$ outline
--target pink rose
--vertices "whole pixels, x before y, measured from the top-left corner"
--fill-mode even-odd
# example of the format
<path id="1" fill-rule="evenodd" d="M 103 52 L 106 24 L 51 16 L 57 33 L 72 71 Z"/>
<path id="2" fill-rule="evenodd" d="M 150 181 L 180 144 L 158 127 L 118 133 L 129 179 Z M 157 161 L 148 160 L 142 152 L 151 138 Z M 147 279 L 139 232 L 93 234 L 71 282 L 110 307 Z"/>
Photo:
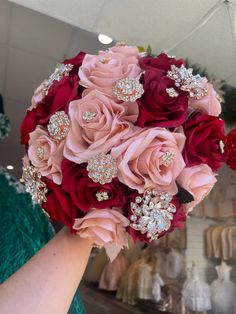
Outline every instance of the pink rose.
<path id="1" fill-rule="evenodd" d="M 82 218 L 77 218 L 72 229 L 77 230 L 78 235 L 83 238 L 90 238 L 93 242 L 95 244 L 99 246 L 104 246 L 111 260 L 114 259 L 119 252 L 123 247 L 128 246 L 127 235 L 125 228 L 129 225 L 129 220 L 121 214 L 117 210 L 105 209 L 94 209 L 89 212 Z"/>
<path id="2" fill-rule="evenodd" d="M 122 46 L 118 46 L 109 49 L 108 51 L 100 51 L 98 55 L 92 55 L 86 54 L 83 60 L 82 65 L 79 70 L 80 84 L 85 87 L 91 89 L 96 89 L 102 92 L 111 96 L 113 95 L 112 91 L 116 81 L 117 80 L 128 77 L 136 79 L 140 79 L 139 78 L 141 74 L 141 69 L 139 66 L 139 52 L 137 47 Z"/>
<path id="3" fill-rule="evenodd" d="M 66 158 L 76 163 L 80 163 L 87 162 L 90 157 L 102 152 L 106 153 L 110 151 L 113 146 L 119 144 L 121 140 L 127 137 L 133 129 L 133 125 L 137 119 L 138 113 L 138 105 L 135 103 L 126 103 L 118 104 L 98 91 L 92 91 L 82 98 L 82 99 L 71 102 L 69 106 L 69 114 L 71 122 L 70 130 L 66 139 L 64 154 Z"/>
<path id="4" fill-rule="evenodd" d="M 219 116 L 221 112 L 221 105 L 219 99 L 219 97 L 214 89 L 213 85 L 211 84 L 205 79 L 205 87 L 208 91 L 206 95 L 200 99 L 198 99 L 190 98 L 189 106 L 194 109 L 213 116 Z"/>
<path id="5" fill-rule="evenodd" d="M 61 184 L 62 179 L 61 170 L 61 164 L 63 157 L 63 151 L 64 143 L 63 141 L 59 143 L 51 139 L 46 130 L 38 126 L 35 130 L 29 134 L 30 138 L 29 143 L 28 155 L 32 165 L 38 168 L 43 176 L 45 176 L 53 180 L 53 182 L 57 184 Z"/>
<path id="6" fill-rule="evenodd" d="M 22 163 L 24 167 L 31 165 L 30 164 L 30 162 L 27 154 L 26 153 L 22 159 Z"/>
<path id="7" fill-rule="evenodd" d="M 188 167 L 184 168 L 177 179 L 177 181 L 180 185 L 182 187 L 192 194 L 195 200 L 190 203 L 183 205 L 185 208 L 187 212 L 189 212 L 198 204 L 209 194 L 217 180 L 216 179 L 210 167 L 206 164 L 195 165 L 197 166 Z"/>
<path id="8" fill-rule="evenodd" d="M 138 190 L 139 193 L 143 193 L 147 188 L 155 188 L 160 191 L 166 191 L 172 194 L 177 194 L 177 188 L 175 180 L 178 176 L 185 166 L 185 164 L 181 153 L 183 149 L 185 141 L 185 137 L 183 133 L 173 133 L 163 128 L 143 129 L 137 132 L 124 142 L 111 150 L 111 154 L 117 163 L 119 180 L 131 188 Z M 169 162 L 165 160 L 169 155 Z"/>
<path id="9" fill-rule="evenodd" d="M 31 111 L 37 107 L 40 102 L 41 102 L 45 95 L 44 96 L 43 87 L 43 83 L 41 83 L 41 84 L 35 91 L 31 100 L 31 106 L 26 110 Z"/>
<path id="10" fill-rule="evenodd" d="M 131 57 L 136 56 L 134 57 L 138 58 L 140 57 L 140 53 L 137 47 L 135 46 L 130 46 L 117 43 L 116 45 L 108 49 L 108 51 L 115 53 L 119 53 L 125 55 L 127 57 Z M 105 51 L 100 51 L 100 53 L 103 53 Z"/>

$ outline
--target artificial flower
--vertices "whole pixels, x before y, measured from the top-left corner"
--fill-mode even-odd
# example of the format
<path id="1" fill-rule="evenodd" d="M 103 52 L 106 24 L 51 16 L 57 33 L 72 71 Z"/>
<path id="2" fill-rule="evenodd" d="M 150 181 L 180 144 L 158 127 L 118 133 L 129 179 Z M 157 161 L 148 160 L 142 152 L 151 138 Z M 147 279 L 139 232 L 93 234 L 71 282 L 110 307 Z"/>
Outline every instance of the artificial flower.
<path id="1" fill-rule="evenodd" d="M 84 87 L 90 89 L 95 89 L 113 97 L 114 99 L 113 89 L 117 80 L 129 77 L 135 79 L 139 79 L 141 74 L 141 70 L 139 64 L 138 65 L 139 52 L 136 47 L 122 46 L 116 46 L 118 47 L 111 48 L 107 51 L 100 51 L 98 55 L 92 55 L 86 54 L 84 59 L 82 65 L 79 70 L 79 75 L 81 79 L 80 84 Z"/>
<path id="2" fill-rule="evenodd" d="M 121 214 L 118 210 L 104 209 L 94 209 L 89 212 L 82 218 L 76 219 L 72 228 L 77 231 L 78 235 L 82 238 L 89 238 L 95 244 L 99 246 L 104 246 L 110 259 L 113 260 L 118 254 L 121 249 L 128 246 L 128 242 L 127 235 L 125 228 L 129 225 L 129 220 Z"/>
<path id="3" fill-rule="evenodd" d="M 227 136 L 227 148 L 228 152 L 227 163 L 230 168 L 236 171 L 236 129 L 232 129 Z"/>
<path id="4" fill-rule="evenodd" d="M 60 186 L 56 184 L 51 180 L 45 177 L 42 177 L 42 181 L 46 184 L 48 192 L 46 193 L 47 201 L 42 203 L 42 207 L 48 214 L 53 221 L 60 222 L 70 228 L 73 226 L 75 218 L 79 216 L 80 217 L 82 216 L 79 212 L 66 192 L 63 191 Z"/>
<path id="5" fill-rule="evenodd" d="M 217 181 L 215 177 L 213 172 L 209 166 L 205 164 L 195 165 L 197 166 L 188 167 L 184 168 L 177 179 L 177 181 L 180 185 L 182 187 L 192 194 L 195 199 L 191 202 L 183 205 L 186 211 L 189 212 L 207 196 L 210 192 L 214 186 Z"/>
<path id="6" fill-rule="evenodd" d="M 87 162 L 91 157 L 102 152 L 106 153 L 110 151 L 112 147 L 118 144 L 131 133 L 133 129 L 133 125 L 137 118 L 138 114 L 138 105 L 135 103 L 127 103 L 117 104 L 110 98 L 95 90 L 89 93 L 81 99 L 71 102 L 69 106 L 69 115 L 71 123 L 70 129 L 65 143 L 64 156 L 71 161 L 79 163 Z"/>
<path id="7" fill-rule="evenodd" d="M 35 109 L 45 96 L 44 91 L 44 89 L 43 82 L 35 91 L 31 100 L 31 105 L 28 109 L 29 111 L 33 111 L 31 110 Z"/>
<path id="8" fill-rule="evenodd" d="M 126 204 L 125 191 L 125 186 L 116 179 L 114 179 L 111 183 L 107 183 L 103 185 L 92 181 L 88 176 L 88 172 L 86 169 L 86 165 L 83 164 L 79 165 L 70 161 L 65 159 L 62 163 L 62 175 L 63 173 L 62 189 L 68 193 L 73 202 L 81 211 L 86 212 L 92 208 L 102 209 L 112 207 L 122 207 Z"/>
<path id="9" fill-rule="evenodd" d="M 205 87 L 207 91 L 206 95 L 200 98 L 201 99 L 190 98 L 189 105 L 192 109 L 202 112 L 202 113 L 214 116 L 219 116 L 221 112 L 221 105 L 219 99 L 219 97 L 213 87 L 211 83 L 207 82 L 206 78 L 205 80 L 204 78 L 204 87 Z"/>
<path id="10" fill-rule="evenodd" d="M 63 77 L 58 81 L 54 81 L 48 91 L 48 94 L 39 102 L 35 108 L 30 111 L 27 111 L 26 115 L 21 125 L 21 143 L 27 146 L 29 138 L 29 133 L 33 132 L 37 125 L 46 126 L 48 123 L 51 116 L 58 111 L 63 111 L 68 112 L 68 106 L 71 101 L 81 98 L 82 90 L 79 89 L 79 84 L 80 78 L 74 68 L 68 75 Z M 68 59 L 67 62 L 73 64 L 77 69 L 81 64 L 84 57 L 84 53 L 80 52 L 76 57 L 72 59 Z"/>
<path id="11" fill-rule="evenodd" d="M 198 114 L 191 115 L 184 125 L 184 132 L 186 137 L 186 141 L 184 149 L 183 154 L 184 159 L 187 166 L 190 166 L 202 164 L 207 164 L 211 167 L 213 171 L 216 171 L 227 158 L 227 150 L 220 146 L 225 146 L 226 138 L 224 134 L 224 121 L 217 117 L 204 114 L 196 113 Z"/>
<path id="12" fill-rule="evenodd" d="M 130 138 L 119 145 L 112 148 L 111 153 L 112 156 L 116 162 L 118 169 L 118 179 L 130 188 L 138 190 L 139 193 L 143 193 L 146 189 L 153 188 L 169 192 L 174 195 L 177 191 L 175 180 L 185 166 L 185 164 L 181 154 L 185 141 L 185 136 L 181 133 L 174 133 L 162 128 L 152 128 L 148 129 L 142 129 L 133 134 Z M 166 164 L 165 157 L 170 154 L 170 160 Z"/>
<path id="13" fill-rule="evenodd" d="M 28 156 L 33 166 L 39 169 L 39 170 L 42 175 L 47 177 L 57 184 L 61 184 L 62 179 L 61 170 L 61 163 L 63 158 L 63 154 L 64 142 L 57 142 L 52 139 L 49 135 L 47 131 L 41 127 L 38 126 L 33 132 L 29 134 L 30 140 L 29 138 L 29 143 Z"/>

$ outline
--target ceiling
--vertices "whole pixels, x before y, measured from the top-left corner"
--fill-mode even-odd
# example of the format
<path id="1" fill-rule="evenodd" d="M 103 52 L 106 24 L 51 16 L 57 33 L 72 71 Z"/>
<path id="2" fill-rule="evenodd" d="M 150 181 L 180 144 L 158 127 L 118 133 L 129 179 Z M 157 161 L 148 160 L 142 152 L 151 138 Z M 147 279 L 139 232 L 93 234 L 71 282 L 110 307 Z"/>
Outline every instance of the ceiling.
<path id="1" fill-rule="evenodd" d="M 103 33 L 108 35 L 118 41 L 124 41 L 131 44 L 142 45 L 146 47 L 150 44 L 155 52 L 160 52 L 168 49 L 171 54 L 179 56 L 188 57 L 190 61 L 199 63 L 203 67 L 207 67 L 209 73 L 221 79 L 227 79 L 228 83 L 236 86 L 236 0 L 132 0 L 69 0 L 65 1 L 51 0 L 10 0 L 14 2 L 54 17 L 86 30 L 96 33 Z M 182 41 L 187 35 L 191 35 L 186 40 Z"/>
<path id="2" fill-rule="evenodd" d="M 89 53 L 95 53 L 100 49 L 106 47 L 98 42 L 96 33 L 104 33 L 119 41 L 146 46 L 150 44 L 155 52 L 166 50 L 177 56 L 188 57 L 190 61 L 199 63 L 203 68 L 207 67 L 209 73 L 220 79 L 226 79 L 229 84 L 236 86 L 236 24 L 234 33 L 234 7 L 236 13 L 236 0 L 231 0 L 230 5 L 226 5 L 223 0 L 118 0 L 69 0 L 65 1 L 53 0 L 0 0 L 0 93 L 4 95 L 6 113 L 10 118 L 12 125 L 12 131 L 10 137 L 0 143 L 0 165 L 12 164 L 15 168 L 13 172 L 19 178 L 21 174 L 21 158 L 24 152 L 19 139 L 19 129 L 34 90 L 54 69 L 57 62 L 67 57 L 75 55 L 78 51 L 83 50 Z M 185 36 L 187 40 L 182 41 Z M 192 31 L 191 36 L 187 36 Z"/>
<path id="3" fill-rule="evenodd" d="M 62 60 L 66 57 L 75 55 L 78 51 L 82 50 L 93 53 L 100 49 L 104 49 L 104 45 L 99 43 L 96 35 L 80 29 L 50 17 L 23 7 L 13 4 L 5 0 L 0 0 L 0 93 L 4 95 L 5 111 L 11 121 L 12 131 L 9 137 L 0 143 L 0 165 L 5 166 L 10 164 L 14 166 L 13 174 L 20 178 L 21 174 L 21 158 L 25 152 L 20 144 L 19 128 L 27 108 L 30 104 L 30 100 L 34 90 L 54 69 L 58 61 Z"/>

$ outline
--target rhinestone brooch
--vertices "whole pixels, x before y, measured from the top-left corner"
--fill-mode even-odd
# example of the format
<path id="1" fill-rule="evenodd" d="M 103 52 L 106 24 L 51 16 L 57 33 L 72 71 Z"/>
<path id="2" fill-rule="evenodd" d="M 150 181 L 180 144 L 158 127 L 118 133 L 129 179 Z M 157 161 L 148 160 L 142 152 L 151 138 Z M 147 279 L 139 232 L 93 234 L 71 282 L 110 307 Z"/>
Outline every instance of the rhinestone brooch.
<path id="1" fill-rule="evenodd" d="M 171 203 L 172 196 L 166 192 L 159 192 L 155 190 L 147 190 L 141 198 L 141 196 L 137 196 L 134 202 L 131 203 L 132 214 L 130 218 L 131 222 L 130 226 L 135 230 L 137 230 L 146 235 L 150 242 L 154 240 L 158 239 L 159 235 L 165 231 L 168 231 L 171 225 L 171 221 L 173 220 L 173 215 L 176 211 L 175 205 Z"/>
<path id="2" fill-rule="evenodd" d="M 58 64 L 58 65 L 55 70 L 54 73 L 51 74 L 49 78 L 42 83 L 43 85 L 43 91 L 46 96 L 48 93 L 49 88 L 50 88 L 54 81 L 60 81 L 63 76 L 68 76 L 73 67 L 73 65 L 71 64 Z"/>
<path id="3" fill-rule="evenodd" d="M 68 115 L 63 111 L 58 111 L 50 117 L 49 123 L 47 127 L 48 129 L 48 131 L 51 137 L 56 140 L 61 140 L 65 138 L 69 131 L 70 123 L 70 121 Z"/>
<path id="4" fill-rule="evenodd" d="M 199 74 L 195 75 L 192 74 L 193 70 L 192 68 L 187 69 L 183 64 L 180 68 L 179 68 L 174 65 L 171 65 L 171 69 L 166 76 L 175 81 L 175 86 L 179 88 L 181 90 L 189 93 L 189 96 L 193 98 L 200 99 L 206 95 L 208 91 L 204 86 L 203 81 L 203 79 Z"/>
<path id="5" fill-rule="evenodd" d="M 113 90 L 113 92 L 119 100 L 128 101 L 132 102 L 136 101 L 136 99 L 140 98 L 144 92 L 142 84 L 140 84 L 138 80 L 130 78 L 124 78 L 126 79 L 121 79 L 116 81 L 115 86 Z"/>
<path id="6" fill-rule="evenodd" d="M 22 180 L 25 183 L 26 191 L 31 194 L 32 198 L 33 201 L 40 204 L 47 201 L 46 194 L 48 191 L 45 183 L 41 181 L 41 174 L 38 169 L 32 166 L 28 165 L 23 167 L 23 171 Z"/>
<path id="7" fill-rule="evenodd" d="M 178 93 L 174 88 L 166 88 L 166 91 L 168 95 L 172 98 L 178 97 L 179 94 Z"/>
<path id="8" fill-rule="evenodd" d="M 97 199 L 99 202 L 108 200 L 109 198 L 108 192 L 104 192 L 106 191 L 102 192 L 97 192 L 96 195 Z"/>
<path id="9" fill-rule="evenodd" d="M 96 118 L 96 113 L 91 111 L 84 111 L 82 116 L 83 120 L 87 121 L 91 121 L 95 116 Z"/>
<path id="10" fill-rule="evenodd" d="M 175 156 L 175 154 L 171 152 L 168 149 L 166 152 L 165 151 L 161 157 L 162 164 L 167 167 L 169 166 L 173 163 Z"/>
<path id="11" fill-rule="evenodd" d="M 109 154 L 99 153 L 101 154 L 96 155 L 88 160 L 88 162 L 87 169 L 89 178 L 91 178 L 94 182 L 98 182 L 101 184 L 111 183 L 113 178 L 117 176 L 117 174 L 118 170 L 115 162 L 111 155 Z"/>
<path id="12" fill-rule="evenodd" d="M 37 148 L 36 146 L 36 151 L 35 152 L 37 157 L 41 159 L 43 159 L 44 155 L 44 150 L 42 146 L 38 146 Z"/>

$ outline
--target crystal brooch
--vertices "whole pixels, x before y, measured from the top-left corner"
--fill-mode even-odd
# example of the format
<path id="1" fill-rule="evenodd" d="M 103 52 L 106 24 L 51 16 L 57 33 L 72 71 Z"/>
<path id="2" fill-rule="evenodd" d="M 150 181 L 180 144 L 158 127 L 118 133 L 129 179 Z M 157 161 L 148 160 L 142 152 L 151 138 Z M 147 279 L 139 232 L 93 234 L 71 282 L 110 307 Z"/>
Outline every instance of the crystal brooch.
<path id="1" fill-rule="evenodd" d="M 42 83 L 43 85 L 43 91 L 45 95 L 47 95 L 49 89 L 54 82 L 55 81 L 60 81 L 63 76 L 68 76 L 73 67 L 73 65 L 71 64 L 58 64 L 58 65 L 55 70 L 50 76 L 49 78 Z"/>
<path id="2" fill-rule="evenodd" d="M 178 93 L 174 88 L 166 88 L 166 91 L 168 95 L 172 98 L 178 97 L 179 94 Z"/>
<path id="3" fill-rule="evenodd" d="M 171 152 L 168 149 L 166 152 L 165 151 L 161 157 L 161 161 L 163 165 L 167 167 L 171 165 L 173 163 L 175 156 L 175 154 Z"/>
<path id="4" fill-rule="evenodd" d="M 70 123 L 70 121 L 68 115 L 63 111 L 58 111 L 50 117 L 49 123 L 47 127 L 48 129 L 48 131 L 51 137 L 56 140 L 61 140 L 65 138 L 69 131 Z"/>
<path id="5" fill-rule="evenodd" d="M 176 209 L 175 205 L 171 203 L 172 196 L 166 192 L 159 192 L 155 190 L 147 190 L 143 196 L 137 196 L 134 202 L 131 203 L 132 214 L 130 218 L 131 222 L 130 226 L 135 230 L 140 231 L 141 233 L 146 235 L 150 242 L 157 239 L 164 232 L 168 231 L 171 225 Z"/>
<path id="6" fill-rule="evenodd" d="M 192 68 L 187 69 L 183 64 L 180 68 L 179 68 L 174 65 L 171 65 L 171 70 L 167 72 L 167 77 L 175 81 L 175 86 L 179 88 L 181 90 L 189 93 L 190 98 L 200 99 L 206 95 L 208 91 L 204 86 L 204 81 L 202 77 L 199 74 L 195 75 L 192 74 L 193 70 Z"/>
<path id="7" fill-rule="evenodd" d="M 115 162 L 110 154 L 109 154 L 99 153 L 101 154 L 96 155 L 88 160 L 87 171 L 88 171 L 88 175 L 93 181 L 94 182 L 98 182 L 101 184 L 111 183 L 113 178 L 117 176 L 117 174 L 118 170 Z"/>
<path id="8" fill-rule="evenodd" d="M 45 183 L 41 181 L 41 174 L 38 169 L 32 166 L 28 165 L 23 167 L 23 171 L 22 180 L 25 183 L 26 191 L 31 194 L 32 198 L 33 201 L 40 204 L 47 201 L 46 194 L 48 191 Z"/>
<path id="9" fill-rule="evenodd" d="M 44 148 L 41 146 L 37 146 L 37 147 L 35 152 L 37 157 L 41 159 L 45 158 L 44 157 Z"/>
<path id="10" fill-rule="evenodd" d="M 83 120 L 87 121 L 91 121 L 94 117 L 96 117 L 97 114 L 95 112 L 89 111 L 84 111 L 82 116 Z"/>
<path id="11" fill-rule="evenodd" d="M 96 193 L 96 197 L 99 202 L 108 200 L 109 198 L 108 192 L 104 191 L 105 192 L 98 192 Z"/>
<path id="12" fill-rule="evenodd" d="M 126 79 L 121 79 L 116 81 L 115 86 L 113 90 L 113 92 L 119 100 L 128 101 L 132 102 L 136 101 L 136 99 L 140 98 L 144 92 L 142 84 L 140 84 L 138 80 L 130 78 L 124 78 Z"/>

